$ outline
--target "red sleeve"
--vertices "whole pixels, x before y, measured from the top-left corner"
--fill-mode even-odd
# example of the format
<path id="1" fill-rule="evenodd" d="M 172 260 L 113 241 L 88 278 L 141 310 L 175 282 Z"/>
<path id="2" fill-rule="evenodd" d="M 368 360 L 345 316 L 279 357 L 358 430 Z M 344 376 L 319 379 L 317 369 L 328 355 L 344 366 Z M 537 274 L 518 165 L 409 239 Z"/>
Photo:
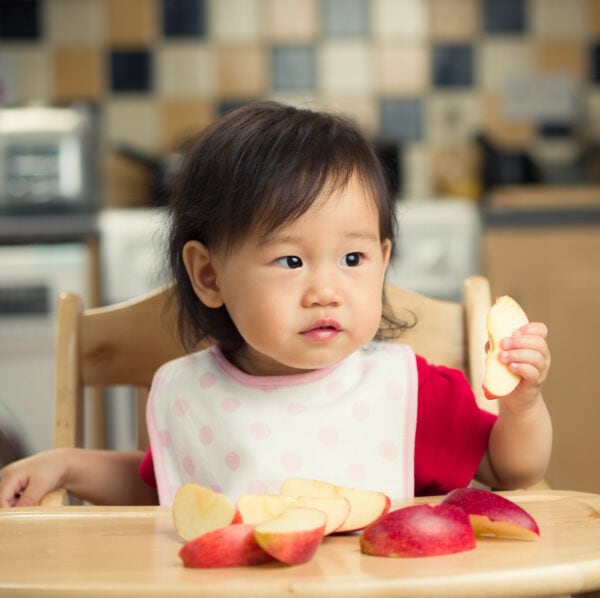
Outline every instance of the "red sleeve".
<path id="1" fill-rule="evenodd" d="M 156 489 L 157 487 L 153 464 L 153 459 L 152 454 L 150 446 L 147 451 L 138 468 L 138 474 L 147 485 L 151 487 Z"/>
<path id="2" fill-rule="evenodd" d="M 424 358 L 417 356 L 417 367 L 419 382 L 418 407 L 415 444 L 415 495 L 419 496 L 445 494 L 454 488 L 467 486 L 474 476 L 478 466 L 487 449 L 489 435 L 496 420 L 496 416 L 479 408 L 469 384 L 462 371 L 441 366 L 431 366 Z"/>

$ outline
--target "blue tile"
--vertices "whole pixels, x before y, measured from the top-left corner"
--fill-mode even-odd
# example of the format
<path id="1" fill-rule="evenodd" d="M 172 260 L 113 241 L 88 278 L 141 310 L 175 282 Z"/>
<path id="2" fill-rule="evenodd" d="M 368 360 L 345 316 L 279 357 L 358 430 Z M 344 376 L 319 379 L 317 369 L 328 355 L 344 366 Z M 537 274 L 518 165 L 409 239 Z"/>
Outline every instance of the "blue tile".
<path id="1" fill-rule="evenodd" d="M 110 75 L 111 89 L 114 92 L 140 92 L 151 91 L 153 87 L 152 68 L 152 56 L 150 52 L 146 50 L 113 50 L 110 55 L 110 65 L 111 71 Z"/>
<path id="2" fill-rule="evenodd" d="M 368 4 L 367 0 L 323 0 L 323 14 L 324 30 L 326 35 L 333 36 L 364 35 L 369 31 L 368 12 Z"/>
<path id="3" fill-rule="evenodd" d="M 525 4 L 523 0 L 485 0 L 484 7 L 484 23 L 485 31 L 489 33 L 523 33 L 526 29 L 526 21 Z"/>
<path id="4" fill-rule="evenodd" d="M 457 44 L 435 44 L 432 53 L 433 64 L 432 69 L 434 86 L 443 88 L 472 86 L 474 83 L 473 47 L 469 45 Z"/>
<path id="5" fill-rule="evenodd" d="M 390 98 L 381 100 L 380 105 L 380 127 L 379 136 L 384 140 L 401 142 L 420 141 L 423 137 L 423 112 L 422 101 L 419 99 L 408 98 L 394 99 Z"/>
<path id="6" fill-rule="evenodd" d="M 218 103 L 217 109 L 217 113 L 218 117 L 224 116 L 225 114 L 243 106 L 254 100 L 240 100 L 222 101 Z"/>
<path id="7" fill-rule="evenodd" d="M 315 51 L 313 47 L 307 46 L 277 46 L 272 48 L 271 61 L 271 67 L 272 87 L 277 90 L 313 90 L 316 86 L 316 78 Z"/>
<path id="8" fill-rule="evenodd" d="M 42 36 L 41 23 L 41 7 L 38 0 L 0 0 L 0 39 L 5 40 L 15 40 L 38 39 Z"/>
<path id="9" fill-rule="evenodd" d="M 204 0 L 162 0 L 163 33 L 167 37 L 194 37 L 205 36 L 207 27 L 206 9 Z"/>

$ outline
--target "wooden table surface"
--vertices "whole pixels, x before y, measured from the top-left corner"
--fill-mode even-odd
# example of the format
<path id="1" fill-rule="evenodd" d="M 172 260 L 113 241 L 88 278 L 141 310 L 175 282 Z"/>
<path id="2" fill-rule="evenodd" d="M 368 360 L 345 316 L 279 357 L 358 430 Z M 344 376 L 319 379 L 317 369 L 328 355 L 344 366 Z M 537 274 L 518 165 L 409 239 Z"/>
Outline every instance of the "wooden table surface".
<path id="1" fill-rule="evenodd" d="M 169 508 L 66 507 L 50 508 L 0 509 L 0 596 L 170 596 L 189 595 L 210 597 L 261 598 L 290 595 L 303 597 L 458 596 L 560 595 L 600 589 L 600 495 L 557 491 L 530 491 L 504 494 L 527 509 L 538 521 L 542 536 L 538 541 L 479 538 L 475 550 L 454 555 L 418 558 L 385 558 L 361 555 L 356 535 L 327 537 L 311 562 L 293 567 L 271 564 L 256 567 L 206 570 L 183 568 L 177 553 L 183 542 L 175 533 Z M 440 497 L 426 501 L 437 503 Z"/>

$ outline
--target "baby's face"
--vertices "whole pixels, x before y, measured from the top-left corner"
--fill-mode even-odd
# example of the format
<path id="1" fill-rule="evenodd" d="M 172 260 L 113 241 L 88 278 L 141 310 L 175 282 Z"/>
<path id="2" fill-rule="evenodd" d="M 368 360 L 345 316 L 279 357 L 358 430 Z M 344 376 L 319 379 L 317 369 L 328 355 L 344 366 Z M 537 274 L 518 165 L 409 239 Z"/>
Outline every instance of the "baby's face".
<path id="1" fill-rule="evenodd" d="M 232 254 L 214 259 L 221 296 L 232 319 L 248 345 L 234 359 L 238 367 L 250 374 L 265 375 L 282 375 L 320 368 L 335 364 L 372 339 L 380 324 L 382 305 L 382 287 L 391 249 L 390 241 L 380 239 L 378 210 L 357 179 L 353 178 L 346 188 L 318 201 L 299 219 L 282 227 L 266 239 L 253 236 L 235 248 Z"/>

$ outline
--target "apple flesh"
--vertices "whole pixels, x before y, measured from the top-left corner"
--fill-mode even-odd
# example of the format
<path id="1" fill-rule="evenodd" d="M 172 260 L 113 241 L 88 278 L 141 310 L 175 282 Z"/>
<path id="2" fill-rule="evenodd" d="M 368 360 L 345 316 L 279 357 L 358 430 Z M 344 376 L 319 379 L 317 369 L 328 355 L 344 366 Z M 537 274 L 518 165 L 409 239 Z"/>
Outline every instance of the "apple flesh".
<path id="1" fill-rule="evenodd" d="M 273 561 L 273 558 L 260 547 L 255 538 L 255 529 L 253 525 L 245 524 L 233 524 L 206 533 L 186 543 L 179 551 L 179 555 L 185 567 L 200 568 L 216 568 L 258 565 Z"/>
<path id="2" fill-rule="evenodd" d="M 442 504 L 451 505 L 463 509 L 469 517 L 470 522 L 476 536 L 489 535 L 514 538 L 537 539 L 541 534 L 537 523 L 533 517 L 521 507 L 508 499 L 494 492 L 477 488 L 461 488 L 453 490 L 443 499 Z"/>
<path id="3" fill-rule="evenodd" d="M 188 541 L 210 531 L 225 527 L 232 523 L 236 514 L 236 507 L 226 496 L 207 487 L 194 483 L 186 483 L 179 488 L 174 498 L 172 509 L 172 515 L 175 528 L 178 533 L 184 540 Z"/>
<path id="4" fill-rule="evenodd" d="M 476 544 L 475 537 L 466 513 L 458 507 L 443 504 L 435 506 L 424 504 L 405 507 L 388 513 L 364 529 L 359 538 L 361 552 L 365 554 L 388 557 L 420 557 L 446 555 L 475 549 Z"/>
<path id="5" fill-rule="evenodd" d="M 326 523 L 326 514 L 318 509 L 297 507 L 288 509 L 278 516 L 256 526 L 254 532 L 256 541 L 264 551 L 280 562 L 290 565 L 305 563 L 311 559 L 323 540 Z"/>
<path id="6" fill-rule="evenodd" d="M 281 485 L 281 494 L 297 496 L 332 497 L 344 497 L 350 504 L 350 512 L 346 520 L 336 531 L 341 532 L 359 531 L 389 511 L 391 504 L 391 500 L 384 492 L 355 489 L 322 481 L 303 478 L 286 478 Z"/>
<path id="7" fill-rule="evenodd" d="M 257 525 L 280 515 L 286 510 L 293 507 L 317 508 L 326 514 L 325 536 L 337 530 L 347 520 L 351 507 L 347 499 L 343 497 L 327 497 L 295 496 L 279 494 L 247 494 L 240 496 L 237 502 L 238 517 L 241 522 Z"/>
<path id="8" fill-rule="evenodd" d="M 519 383 L 521 378 L 497 359 L 502 348 L 500 344 L 503 338 L 511 336 L 515 331 L 528 322 L 527 316 L 518 303 L 507 295 L 498 298 L 488 313 L 487 320 L 487 328 L 489 344 L 489 349 L 486 356 L 486 365 L 482 387 L 485 395 L 488 399 L 503 397 L 511 393 Z"/>

